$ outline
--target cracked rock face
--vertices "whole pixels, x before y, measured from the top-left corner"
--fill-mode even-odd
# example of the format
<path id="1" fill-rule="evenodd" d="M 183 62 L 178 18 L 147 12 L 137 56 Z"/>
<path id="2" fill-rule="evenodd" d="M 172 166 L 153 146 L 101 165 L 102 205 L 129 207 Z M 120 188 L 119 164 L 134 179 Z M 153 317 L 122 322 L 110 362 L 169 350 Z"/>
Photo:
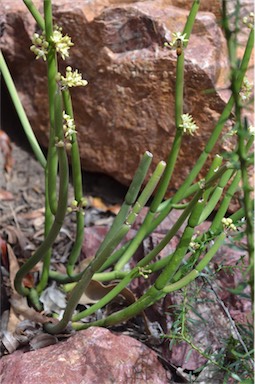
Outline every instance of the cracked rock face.
<path id="1" fill-rule="evenodd" d="M 30 384 L 61 383 L 65 384 L 122 383 L 141 383 L 162 384 L 170 382 L 170 373 L 166 371 L 158 361 L 156 353 L 138 341 L 128 336 L 115 334 L 106 329 L 102 328 L 93 327 L 85 331 L 80 331 L 65 341 L 38 350 L 25 353 L 21 351 L 17 351 L 10 355 L 2 358 L 1 363 L 0 379 L 2 384 L 9 384 L 13 383 L 26 384 Z"/>
<path id="2" fill-rule="evenodd" d="M 147 150 L 154 154 L 152 170 L 161 159 L 166 160 L 175 134 L 174 103 L 176 52 L 164 47 L 164 42 L 170 39 L 173 31 L 182 31 L 189 11 L 170 5 L 171 1 L 120 1 L 78 2 L 55 0 L 53 11 L 56 23 L 63 27 L 63 31 L 71 36 L 74 43 L 66 64 L 78 69 L 89 82 L 87 87 L 72 90 L 76 125 L 79 137 L 82 166 L 86 170 L 104 173 L 110 175 L 120 182 L 129 185 L 142 154 Z M 200 131 L 193 137 L 184 135 L 183 143 L 169 191 L 178 187 L 185 179 L 205 145 L 225 105 L 225 101 L 217 91 L 204 94 L 208 90 L 226 84 L 228 69 L 226 54 L 226 43 L 215 16 L 208 12 L 199 12 L 190 42 L 185 54 L 185 94 L 184 113 L 191 113 Z M 47 135 L 49 128 L 47 107 L 46 70 L 45 63 L 34 59 L 33 53 L 29 51 L 31 34 L 36 31 L 36 25 L 21 1 L 13 0 L 10 6 L 1 4 L 3 32 L 1 45 L 29 119 L 41 144 L 47 146 Z M 232 145 L 221 141 L 214 150 L 214 154 Z M 64 74 L 64 67 L 62 62 L 60 68 Z M 39 0 L 35 4 L 41 5 Z"/>

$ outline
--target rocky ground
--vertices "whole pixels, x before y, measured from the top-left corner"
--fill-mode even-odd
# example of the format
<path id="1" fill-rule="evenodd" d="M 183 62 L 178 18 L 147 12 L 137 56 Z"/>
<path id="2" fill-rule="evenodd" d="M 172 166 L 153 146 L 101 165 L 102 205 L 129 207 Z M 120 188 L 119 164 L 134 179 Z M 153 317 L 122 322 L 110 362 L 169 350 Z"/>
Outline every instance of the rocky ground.
<path id="1" fill-rule="evenodd" d="M 3 177 L 0 184 L 1 235 L 2 243 L 8 243 L 8 253 L 2 253 L 3 295 L 2 306 L 3 318 L 2 322 L 3 338 L 1 368 L 1 383 L 30 383 L 60 382 L 56 378 L 61 377 L 61 383 L 173 383 L 181 382 L 222 383 L 224 371 L 207 364 L 201 373 L 195 374 L 196 370 L 208 361 L 196 351 L 189 352 L 190 348 L 186 342 L 180 342 L 170 346 L 169 333 L 177 318 L 178 308 L 183 301 L 183 292 L 170 295 L 146 311 L 144 315 L 110 330 L 95 328 L 66 336 L 60 335 L 53 337 L 42 333 L 41 320 L 25 303 L 25 309 L 20 309 L 21 298 L 18 305 L 13 299 L 11 285 L 13 274 L 12 268 L 14 259 L 20 263 L 30 256 L 43 239 L 43 212 L 44 190 L 42 169 L 29 152 L 12 143 L 12 165 L 8 173 L 4 172 L 4 156 L 1 163 Z M 250 309 L 250 302 L 248 297 L 241 298 L 227 290 L 237 286 L 242 280 L 242 268 L 227 268 L 236 265 L 245 252 L 226 245 L 217 254 L 211 268 L 220 270 L 212 280 L 201 279 L 190 287 L 187 293 L 190 306 L 188 312 L 193 321 L 189 329 L 196 344 L 203 349 L 210 345 L 216 351 L 226 346 L 226 340 L 236 333 L 231 328 L 234 323 L 247 325 Z M 90 198 L 90 205 L 87 209 L 85 230 L 86 236 L 80 260 L 93 255 L 115 214 L 119 207 L 121 191 L 114 195 L 112 187 L 112 198 L 106 188 L 98 188 L 99 182 Z M 53 264 L 59 266 L 65 262 L 74 237 L 74 222 L 69 216 L 54 247 Z M 166 229 L 177 217 L 171 214 L 166 223 L 144 243 L 136 257 L 138 259 L 161 239 Z M 139 280 L 128 287 L 138 298 L 152 281 Z M 28 277 L 28 283 L 33 285 L 37 278 L 37 271 Z M 178 235 L 168 246 L 167 252 L 174 248 L 178 240 Z M 16 339 L 21 327 L 25 339 Z M 106 195 L 104 200 L 95 197 L 100 191 L 101 196 Z M 100 362 L 104 362 L 99 370 Z M 219 268 L 224 263 L 224 268 Z"/>

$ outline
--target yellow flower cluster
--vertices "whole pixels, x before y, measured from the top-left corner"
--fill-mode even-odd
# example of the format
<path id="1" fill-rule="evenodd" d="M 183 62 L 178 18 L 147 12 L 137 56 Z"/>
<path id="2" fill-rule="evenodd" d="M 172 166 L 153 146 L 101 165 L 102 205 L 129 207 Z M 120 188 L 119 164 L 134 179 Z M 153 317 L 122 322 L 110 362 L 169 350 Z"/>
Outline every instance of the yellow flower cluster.
<path id="1" fill-rule="evenodd" d="M 67 87 L 86 86 L 88 83 L 86 80 L 82 79 L 82 75 L 76 70 L 72 71 L 72 69 L 69 65 L 66 69 L 66 77 L 62 76 L 59 72 L 57 78 L 57 79 L 61 84 L 61 86 L 66 87 Z"/>
<path id="2" fill-rule="evenodd" d="M 182 132 L 186 133 L 187 132 L 188 134 L 193 135 L 194 133 L 198 128 L 198 127 L 195 123 L 191 115 L 187 114 L 182 114 L 184 115 L 181 115 L 182 122 L 183 123 L 178 126 L 184 131 Z"/>
<path id="3" fill-rule="evenodd" d="M 69 51 L 70 47 L 74 45 L 71 41 L 71 38 L 67 35 L 63 36 L 61 27 L 56 26 L 53 32 L 53 37 L 52 35 L 51 40 L 55 46 L 56 51 L 60 54 L 63 60 L 65 60 L 68 56 L 69 58 Z"/>
<path id="4" fill-rule="evenodd" d="M 248 101 L 250 99 L 253 87 L 253 86 L 249 81 L 247 77 L 245 76 L 243 80 L 243 81 L 240 93 L 241 100 L 244 102 Z"/>
<path id="5" fill-rule="evenodd" d="M 67 35 L 63 36 L 61 27 L 56 26 L 54 27 L 53 36 L 51 37 L 51 41 L 54 45 L 57 53 L 58 52 L 61 56 L 64 61 L 67 57 L 69 57 L 69 50 L 72 45 L 73 47 L 73 43 L 71 42 L 71 38 Z M 30 48 L 31 51 L 36 55 L 36 59 L 43 58 L 44 61 L 46 61 L 46 57 L 48 53 L 49 44 L 46 40 L 45 34 L 43 31 L 42 35 L 35 33 L 32 38 L 32 42 L 33 44 Z"/>
<path id="6" fill-rule="evenodd" d="M 192 252 L 194 252 L 200 248 L 200 244 L 194 241 L 191 241 L 189 245 L 190 248 Z"/>
<path id="7" fill-rule="evenodd" d="M 70 115 L 69 115 L 64 112 L 63 111 L 63 116 L 64 122 L 63 127 L 65 139 L 66 137 L 71 143 L 72 141 L 72 135 L 78 132 L 74 129 L 76 128 L 74 123 L 74 119 L 71 118 Z"/>
<path id="8" fill-rule="evenodd" d="M 233 220 L 230 218 L 223 218 L 221 221 L 224 228 L 228 230 L 231 230 L 236 231 L 237 228 L 236 227 L 233 223 Z"/>
<path id="9" fill-rule="evenodd" d="M 82 212 L 83 216 L 85 214 L 84 211 L 83 211 L 87 204 L 87 199 L 84 197 L 83 196 L 79 202 L 77 200 L 73 200 L 70 205 L 67 209 L 68 214 L 69 213 L 74 212 Z"/>
<path id="10" fill-rule="evenodd" d="M 36 59 L 42 58 L 45 62 L 46 60 L 46 56 L 48 52 L 48 48 L 49 44 L 48 43 L 45 39 L 45 35 L 43 32 L 42 35 L 40 35 L 38 33 L 34 33 L 32 40 L 33 45 L 30 48 L 31 51 L 36 55 Z"/>
<path id="11" fill-rule="evenodd" d="M 253 29 L 254 29 L 254 12 L 249 12 L 251 13 L 247 16 L 243 17 L 243 22 L 246 26 L 247 25 L 248 28 Z"/>

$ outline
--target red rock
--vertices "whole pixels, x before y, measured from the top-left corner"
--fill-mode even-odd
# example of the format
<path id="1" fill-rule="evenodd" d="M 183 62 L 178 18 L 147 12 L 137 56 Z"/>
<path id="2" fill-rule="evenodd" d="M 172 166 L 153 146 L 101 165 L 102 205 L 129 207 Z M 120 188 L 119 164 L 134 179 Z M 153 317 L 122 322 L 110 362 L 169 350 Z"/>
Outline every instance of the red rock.
<path id="1" fill-rule="evenodd" d="M 129 184 L 141 155 L 148 149 L 154 154 L 154 164 L 162 159 L 166 159 L 174 136 L 174 98 L 176 53 L 163 48 L 164 41 L 171 36 L 172 32 L 183 29 L 189 11 L 168 5 L 160 0 L 126 3 L 114 1 L 85 2 L 81 1 L 76 2 L 55 0 L 53 12 L 57 23 L 63 26 L 64 32 L 70 34 L 75 44 L 68 64 L 79 69 L 90 84 L 84 89 L 73 90 L 74 107 L 77 127 L 79 133 L 82 164 L 85 169 L 109 174 L 122 183 Z M 226 43 L 213 14 L 200 12 L 198 16 L 186 55 L 185 113 L 191 113 L 200 128 L 199 134 L 195 137 L 184 137 L 183 143 L 171 188 L 176 188 L 186 177 L 210 134 L 225 104 L 217 92 L 204 95 L 205 90 L 214 88 L 215 84 L 222 83 L 227 74 Z M 29 51 L 30 37 L 35 28 L 35 24 L 25 7 L 20 1 L 14 0 L 9 6 L 1 5 L 5 29 L 2 39 L 1 46 L 8 63 L 24 106 L 41 144 L 47 145 L 48 120 L 47 107 L 47 94 L 45 82 L 46 64 L 34 59 L 33 54 Z M 214 150 L 218 152 L 225 146 L 221 144 Z M 36 0 L 37 5 L 42 3 Z"/>
<path id="2" fill-rule="evenodd" d="M 158 361 L 156 353 L 135 339 L 130 337 L 113 333 L 106 329 L 102 328 L 93 327 L 85 331 L 81 331 L 77 333 L 64 342 L 34 351 L 25 353 L 21 351 L 17 351 L 10 355 L 2 358 L 1 363 L 1 371 L 0 380 L 2 384 L 54 384 L 58 383 L 67 384 L 127 383 L 131 384 L 134 383 L 160 384 L 169 383 L 169 375 Z"/>

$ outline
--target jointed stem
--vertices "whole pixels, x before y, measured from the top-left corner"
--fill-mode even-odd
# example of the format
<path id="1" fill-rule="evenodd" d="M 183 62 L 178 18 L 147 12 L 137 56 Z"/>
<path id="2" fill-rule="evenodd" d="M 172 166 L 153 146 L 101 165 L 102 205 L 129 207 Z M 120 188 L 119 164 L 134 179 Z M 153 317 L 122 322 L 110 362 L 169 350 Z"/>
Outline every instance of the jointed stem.
<path id="1" fill-rule="evenodd" d="M 63 224 L 66 212 L 67 207 L 68 187 L 69 173 L 68 168 L 68 162 L 65 149 L 64 147 L 58 147 L 57 150 L 59 162 L 59 170 L 60 182 L 58 202 L 57 209 L 53 225 L 52 226 L 44 241 L 34 254 L 19 270 L 16 275 L 14 283 L 15 284 L 15 288 L 19 294 L 26 296 L 30 295 L 29 294 L 29 289 L 24 287 L 22 281 L 26 274 L 43 258 L 50 248 L 54 242 Z M 56 111 L 58 111 L 58 118 L 56 122 L 58 126 L 57 130 L 58 134 L 61 134 L 61 130 L 62 121 L 61 97 L 61 93 L 58 93 L 55 98 L 55 102 L 54 102 Z"/>
<path id="2" fill-rule="evenodd" d="M 72 143 L 71 152 L 72 167 L 73 179 L 74 193 L 75 199 L 79 206 L 81 203 L 83 195 L 82 177 L 81 168 L 79 148 L 75 131 L 72 135 L 71 145 Z M 74 274 L 73 270 L 76 262 L 80 254 L 84 238 L 84 217 L 82 207 L 80 207 L 76 213 L 76 236 L 75 241 L 73 245 L 71 253 L 68 259 L 67 270 L 68 275 L 72 277 Z M 65 111 L 73 120 L 73 113 L 71 97 L 69 90 L 63 90 L 63 99 Z"/>
<path id="3" fill-rule="evenodd" d="M 240 94 L 240 86 L 243 80 L 243 73 L 242 64 L 239 68 L 239 63 L 237 57 L 238 40 L 237 37 L 239 30 L 238 23 L 240 20 L 240 4 L 238 0 L 235 13 L 235 27 L 234 31 L 230 29 L 229 22 L 229 18 L 227 12 L 227 5 L 224 0 L 222 6 L 223 12 L 223 25 L 227 41 L 229 57 L 231 68 L 231 88 L 234 106 L 238 140 L 237 153 L 241 171 L 240 174 L 242 182 L 242 187 L 244 196 L 243 201 L 246 220 L 246 229 L 247 241 L 250 265 L 249 264 L 250 277 L 250 281 L 252 301 L 254 302 L 254 226 L 253 219 L 254 205 L 251 196 L 252 188 L 249 182 L 248 166 L 249 148 L 250 138 L 247 145 L 246 142 L 248 134 L 248 128 L 246 119 L 243 123 L 242 113 L 243 109 Z M 247 50 L 250 45 L 254 46 L 254 28 L 252 28 L 250 34 L 246 48 L 245 55 Z"/>

